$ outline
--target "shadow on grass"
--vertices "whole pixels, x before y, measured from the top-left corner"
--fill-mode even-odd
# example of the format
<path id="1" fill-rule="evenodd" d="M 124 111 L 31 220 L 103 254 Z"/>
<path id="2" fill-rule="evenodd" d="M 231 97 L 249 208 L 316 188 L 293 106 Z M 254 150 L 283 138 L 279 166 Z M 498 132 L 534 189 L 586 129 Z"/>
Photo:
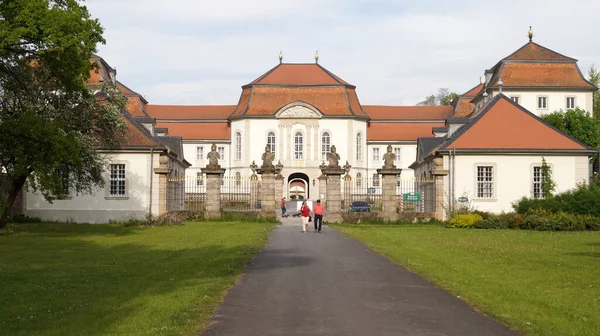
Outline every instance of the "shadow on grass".
<path id="1" fill-rule="evenodd" d="M 600 258 L 600 252 L 579 252 L 575 253 L 571 253 L 571 255 L 577 256 L 590 257 L 596 258 Z"/>
<path id="2" fill-rule="evenodd" d="M 39 236 L 54 237 L 58 236 L 62 237 L 69 236 L 73 237 L 78 236 L 102 235 L 117 236 L 122 236 L 139 233 L 140 229 L 133 226 L 125 226 L 121 224 L 85 224 L 63 223 L 22 223 L 9 225 L 15 234 L 22 234 Z M 72 227 L 72 230 L 65 231 L 65 227 Z"/>
<path id="3" fill-rule="evenodd" d="M 122 324 L 132 324 L 143 330 L 161 318 L 170 323 L 175 320 L 197 321 L 201 315 L 197 307 L 201 301 L 217 302 L 226 283 L 240 272 L 258 248 L 247 245 L 225 246 L 213 245 L 184 249 L 162 249 L 153 245 L 129 244 L 100 245 L 92 241 L 71 238 L 84 233 L 62 231 L 58 232 L 50 226 L 33 228 L 24 225 L 17 229 L 30 233 L 14 240 L 2 242 L 0 266 L 0 325 L 1 335 L 99 335 L 115 334 L 115 329 Z M 107 225 L 94 227 L 93 233 L 86 234 L 123 235 L 135 233 L 138 229 Z M 186 301 L 190 300 L 197 311 L 190 311 L 190 305 L 179 305 L 181 300 Z M 287 267 L 282 263 L 270 267 Z"/>

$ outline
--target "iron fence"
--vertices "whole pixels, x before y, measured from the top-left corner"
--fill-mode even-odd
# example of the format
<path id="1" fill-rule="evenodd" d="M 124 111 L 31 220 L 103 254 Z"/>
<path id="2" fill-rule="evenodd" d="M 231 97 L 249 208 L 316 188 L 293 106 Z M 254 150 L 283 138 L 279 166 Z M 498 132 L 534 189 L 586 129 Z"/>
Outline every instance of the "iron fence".
<path id="1" fill-rule="evenodd" d="M 433 179 L 413 178 L 399 178 L 396 183 L 396 187 L 399 212 L 435 212 L 435 183 Z"/>
<path id="2" fill-rule="evenodd" d="M 342 180 L 342 212 L 380 212 L 382 208 L 382 182 L 380 179 L 372 178 L 359 178 L 361 179 L 349 180 Z"/>

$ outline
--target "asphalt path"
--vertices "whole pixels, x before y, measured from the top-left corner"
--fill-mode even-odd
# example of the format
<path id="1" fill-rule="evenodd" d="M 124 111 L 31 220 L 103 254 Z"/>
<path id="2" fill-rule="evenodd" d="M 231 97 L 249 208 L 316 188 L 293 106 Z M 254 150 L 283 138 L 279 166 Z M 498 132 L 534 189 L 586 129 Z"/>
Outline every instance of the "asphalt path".
<path id="1" fill-rule="evenodd" d="M 325 226 L 322 233 L 315 233 L 310 226 L 308 233 L 301 233 L 300 218 L 288 218 L 270 234 L 268 244 L 260 254 L 252 260 L 245 273 L 228 293 L 223 302 L 216 310 L 208 327 L 201 335 L 247 336 L 252 335 L 343 335 L 472 336 L 520 335 L 492 319 L 479 313 L 459 299 L 369 249 L 364 245 Z"/>

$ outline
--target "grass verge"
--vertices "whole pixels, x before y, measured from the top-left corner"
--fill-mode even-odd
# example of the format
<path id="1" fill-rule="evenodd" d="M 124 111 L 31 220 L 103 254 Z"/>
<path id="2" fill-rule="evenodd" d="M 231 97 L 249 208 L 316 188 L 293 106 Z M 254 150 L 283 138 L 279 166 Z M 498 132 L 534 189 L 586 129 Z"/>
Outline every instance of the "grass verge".
<path id="1" fill-rule="evenodd" d="M 0 335 L 193 335 L 202 329 L 224 293 L 241 273 L 248 262 L 266 243 L 267 235 L 274 223 L 204 222 L 171 227 L 137 228 L 117 225 L 53 224 L 22 224 L 10 226 L 15 234 L 0 238 Z"/>
<path id="2" fill-rule="evenodd" d="M 448 229 L 438 226 L 405 226 L 349 225 L 333 225 L 344 234 L 361 241 L 374 250 L 428 279 L 474 306 L 483 312 L 530 336 L 599 336 L 600 323 L 600 232 L 546 232 L 503 230 L 468 230 Z"/>

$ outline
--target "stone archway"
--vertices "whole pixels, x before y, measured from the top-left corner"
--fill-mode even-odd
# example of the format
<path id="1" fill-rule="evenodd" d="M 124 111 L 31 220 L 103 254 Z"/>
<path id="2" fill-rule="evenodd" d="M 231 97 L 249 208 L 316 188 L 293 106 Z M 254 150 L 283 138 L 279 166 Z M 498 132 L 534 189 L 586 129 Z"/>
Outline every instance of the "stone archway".
<path id="1" fill-rule="evenodd" d="M 309 181 L 310 181 L 307 175 L 303 173 L 298 172 L 292 174 L 288 176 L 287 183 L 287 190 L 286 190 L 290 200 L 303 200 L 308 198 L 310 186 Z"/>

